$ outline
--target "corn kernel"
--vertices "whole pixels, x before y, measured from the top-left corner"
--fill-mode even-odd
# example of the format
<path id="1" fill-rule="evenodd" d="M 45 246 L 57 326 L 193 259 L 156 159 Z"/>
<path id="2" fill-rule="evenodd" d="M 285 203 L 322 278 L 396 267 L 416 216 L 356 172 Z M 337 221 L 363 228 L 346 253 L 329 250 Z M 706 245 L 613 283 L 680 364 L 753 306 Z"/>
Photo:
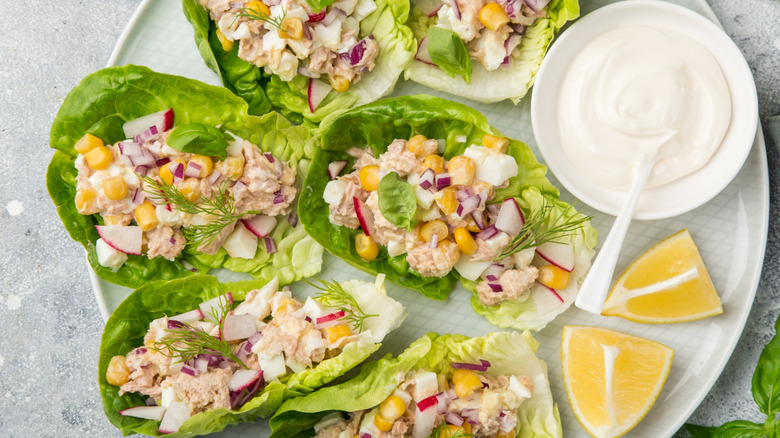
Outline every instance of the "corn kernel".
<path id="1" fill-rule="evenodd" d="M 234 41 L 228 39 L 220 29 L 217 29 L 216 32 L 217 37 L 221 45 L 223 50 L 226 52 L 230 52 L 234 46 Z"/>
<path id="2" fill-rule="evenodd" d="M 348 325 L 346 324 L 340 324 L 333 326 L 325 328 L 327 335 L 329 343 L 334 343 L 340 339 L 351 335 L 352 333 Z"/>
<path id="3" fill-rule="evenodd" d="M 95 170 L 102 170 L 109 167 L 113 160 L 113 155 L 110 149 L 104 146 L 97 146 L 85 154 L 84 157 L 89 167 Z"/>
<path id="4" fill-rule="evenodd" d="M 97 147 L 104 146 L 103 140 L 91 134 L 87 133 L 75 143 L 74 148 L 77 152 L 83 155 Z"/>
<path id="5" fill-rule="evenodd" d="M 303 25 L 300 19 L 290 16 L 286 16 L 283 20 L 280 27 L 277 29 L 277 33 L 280 38 L 284 38 L 296 40 L 300 40 L 303 35 Z"/>
<path id="6" fill-rule="evenodd" d="M 454 383 L 454 388 L 456 393 L 459 398 L 465 398 L 469 396 L 473 391 L 477 389 L 482 388 L 482 383 L 476 374 L 473 373 L 462 376 L 455 385 Z"/>
<path id="7" fill-rule="evenodd" d="M 462 378 L 467 375 L 471 375 L 471 374 L 475 375 L 477 374 L 473 371 L 465 369 L 454 369 L 452 375 L 452 379 L 453 384 L 457 384 L 460 380 Z"/>
<path id="8" fill-rule="evenodd" d="M 89 215 L 97 213 L 98 211 L 96 203 L 97 197 L 97 193 L 92 187 L 87 187 L 77 192 L 75 198 L 76 207 L 78 212 L 83 215 Z"/>
<path id="9" fill-rule="evenodd" d="M 364 190 L 369 191 L 373 191 L 377 190 L 380 181 L 379 174 L 379 165 L 368 165 L 361 168 L 359 172 L 359 179 L 362 186 Z"/>
<path id="10" fill-rule="evenodd" d="M 121 176 L 116 176 L 104 179 L 102 183 L 102 188 L 105 195 L 108 199 L 113 200 L 120 200 L 127 196 L 128 191 L 127 184 Z"/>
<path id="11" fill-rule="evenodd" d="M 182 171 L 186 167 L 186 163 L 183 159 L 179 158 L 169 162 L 160 167 L 159 172 L 160 177 L 169 185 L 173 185 L 173 173 L 180 163 L 183 167 Z"/>
<path id="12" fill-rule="evenodd" d="M 384 418 L 388 420 L 393 421 L 401 417 L 404 413 L 406 408 L 405 404 L 401 398 L 392 394 L 379 405 L 379 414 Z"/>
<path id="13" fill-rule="evenodd" d="M 195 203 L 199 199 L 200 195 L 200 181 L 196 178 L 188 178 L 178 184 L 176 188 L 189 202 Z"/>
<path id="14" fill-rule="evenodd" d="M 298 302 L 290 298 L 285 297 L 274 310 L 273 313 L 274 316 L 286 314 L 294 312 L 298 310 L 299 306 Z"/>
<path id="15" fill-rule="evenodd" d="M 437 242 L 440 242 L 447 238 L 449 231 L 447 225 L 442 221 L 437 219 L 428 222 L 424 224 L 421 228 L 420 232 L 420 236 L 425 242 L 430 242 L 435 234 L 437 237 Z"/>
<path id="16" fill-rule="evenodd" d="M 416 155 L 421 158 L 427 156 L 423 143 L 427 140 L 427 137 L 421 134 L 417 134 L 410 139 L 407 143 L 407 149 Z"/>
<path id="17" fill-rule="evenodd" d="M 496 436 L 496 438 L 515 438 L 515 431 L 513 430 L 506 432 L 499 430 Z"/>
<path id="18" fill-rule="evenodd" d="M 350 86 L 350 81 L 346 77 L 339 75 L 329 75 L 329 81 L 334 90 L 338 92 L 345 92 L 349 90 Z"/>
<path id="19" fill-rule="evenodd" d="M 423 163 L 423 167 L 432 169 L 436 174 L 444 172 L 444 160 L 441 156 L 435 155 L 430 155 L 425 158 Z"/>
<path id="20" fill-rule="evenodd" d="M 539 268 L 539 275 L 537 280 L 544 285 L 557 290 L 565 288 L 568 284 L 570 276 L 570 273 L 554 265 L 544 265 Z"/>
<path id="21" fill-rule="evenodd" d="M 493 31 L 497 31 L 502 26 L 506 24 L 510 21 L 506 12 L 502 6 L 495 2 L 491 2 L 482 7 L 479 12 L 479 20 L 484 26 Z"/>
<path id="22" fill-rule="evenodd" d="M 270 17 L 270 10 L 267 5 L 260 1 L 251 1 L 246 4 L 245 8 L 252 11 L 247 11 L 257 16 L 262 17 Z"/>
<path id="23" fill-rule="evenodd" d="M 378 255 L 379 251 L 378 245 L 375 240 L 371 237 L 364 234 L 365 233 L 360 233 L 355 237 L 355 241 L 356 251 L 360 257 L 367 261 L 371 261 L 375 259 Z"/>
<path id="24" fill-rule="evenodd" d="M 377 429 L 383 432 L 390 431 L 392 429 L 393 421 L 390 421 L 382 417 L 380 413 L 374 416 L 374 423 Z"/>
<path id="25" fill-rule="evenodd" d="M 123 214 L 119 214 L 115 215 L 103 215 L 104 225 L 126 225 L 129 221 L 128 216 Z"/>
<path id="26" fill-rule="evenodd" d="M 458 205 L 456 190 L 454 187 L 447 187 L 435 193 L 435 199 L 437 204 L 444 214 L 452 214 L 456 212 Z"/>
<path id="27" fill-rule="evenodd" d="M 149 231 L 157 227 L 159 222 L 156 213 L 156 207 L 148 201 L 145 201 L 137 207 L 134 212 L 134 216 L 137 224 L 144 231 Z"/>
<path id="28" fill-rule="evenodd" d="M 484 134 L 482 141 L 483 146 L 497 152 L 504 153 L 508 146 L 509 141 L 507 137 L 502 137 L 494 136 L 490 134 Z"/>
<path id="29" fill-rule="evenodd" d="M 470 158 L 465 156 L 455 156 L 449 162 L 448 167 L 452 185 L 471 185 L 474 179 L 475 169 L 474 161 Z"/>
<path id="30" fill-rule="evenodd" d="M 188 166 L 193 163 L 200 167 L 198 178 L 203 178 L 207 177 L 212 171 L 214 166 L 213 161 L 210 157 L 202 155 L 193 155 L 188 164 Z"/>
<path id="31" fill-rule="evenodd" d="M 126 364 L 126 360 L 125 356 L 121 356 L 113 356 L 110 361 L 106 373 L 106 379 L 110 385 L 121 386 L 129 381 L 130 372 Z"/>
<path id="32" fill-rule="evenodd" d="M 236 180 L 240 178 L 243 174 L 244 168 L 244 160 L 243 156 L 229 156 L 224 160 L 217 163 L 216 168 L 224 175 L 231 179 Z"/>
<path id="33" fill-rule="evenodd" d="M 471 255 L 475 253 L 478 249 L 477 244 L 469 231 L 466 227 L 459 227 L 454 230 L 453 234 L 456 242 L 462 253 L 467 255 Z"/>
<path id="34" fill-rule="evenodd" d="M 464 431 L 466 436 L 471 436 L 472 432 L 471 424 L 467 421 L 464 421 L 464 422 L 461 427 L 463 428 L 463 432 Z"/>

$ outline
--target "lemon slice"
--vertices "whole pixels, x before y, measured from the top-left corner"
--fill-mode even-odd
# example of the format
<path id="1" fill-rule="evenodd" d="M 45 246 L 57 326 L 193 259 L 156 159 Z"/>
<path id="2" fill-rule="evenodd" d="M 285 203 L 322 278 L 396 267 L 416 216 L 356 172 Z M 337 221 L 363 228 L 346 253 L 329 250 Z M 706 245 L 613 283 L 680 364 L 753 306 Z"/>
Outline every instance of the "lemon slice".
<path id="1" fill-rule="evenodd" d="M 721 302 L 697 248 L 688 230 L 684 229 L 660 242 L 643 254 L 626 269 L 619 277 L 606 300 L 602 314 L 609 316 L 619 316 L 632 321 L 647 323 L 670 323 L 696 320 L 723 313 Z"/>
<path id="2" fill-rule="evenodd" d="M 583 326 L 564 326 L 561 353 L 564 385 L 574 414 L 589 434 L 597 438 L 612 438 L 621 436 L 638 424 L 656 400 L 668 375 L 674 353 L 672 349 L 653 341 L 602 328 Z"/>

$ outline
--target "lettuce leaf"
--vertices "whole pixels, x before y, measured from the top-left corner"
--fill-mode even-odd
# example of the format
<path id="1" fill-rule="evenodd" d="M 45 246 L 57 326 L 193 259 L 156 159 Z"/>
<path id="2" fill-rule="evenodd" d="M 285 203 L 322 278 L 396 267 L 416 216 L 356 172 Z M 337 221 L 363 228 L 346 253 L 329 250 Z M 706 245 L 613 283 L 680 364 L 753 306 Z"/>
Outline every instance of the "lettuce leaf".
<path id="1" fill-rule="evenodd" d="M 321 125 L 321 149 L 316 151 L 299 199 L 299 217 L 309 235 L 331 252 L 356 267 L 372 274 L 384 273 L 389 281 L 422 292 L 426 297 L 442 300 L 446 298 L 454 286 L 457 275 L 454 270 L 444 277 L 423 277 L 409 267 L 404 255 L 395 257 L 388 256 L 386 249 L 382 248 L 378 257 L 369 263 L 364 260 L 355 251 L 354 238 L 360 231 L 332 224 L 328 221 L 329 207 L 322 197 L 328 180 L 327 165 L 334 160 L 348 160 L 350 169 L 354 159 L 345 151 L 354 146 L 371 147 L 376 157 L 385 152 L 389 144 L 395 139 L 407 139 L 418 133 L 434 139 L 444 139 L 446 144 L 443 156 L 447 158 L 461 154 L 470 144 L 480 144 L 485 133 L 500 135 L 479 112 L 465 105 L 426 95 L 417 95 L 384 99 L 329 118 Z M 556 199 L 559 192 L 545 177 L 546 167 L 540 164 L 529 147 L 520 141 L 510 139 L 507 153 L 516 159 L 519 167 L 519 175 L 510 179 L 507 187 L 497 191 L 493 202 L 500 202 L 510 196 L 516 196 L 529 188 L 537 188 L 539 192 Z"/>
<path id="2" fill-rule="evenodd" d="M 545 363 L 534 356 L 538 345 L 528 332 L 495 332 L 482 337 L 470 338 L 460 335 L 439 335 L 431 333 L 415 341 L 397 359 L 388 355 L 382 359 L 364 366 L 358 376 L 340 384 L 318 390 L 306 396 L 285 401 L 269 422 L 272 430 L 271 438 L 304 437 L 314 435 L 313 426 L 326 415 L 335 411 L 349 412 L 373 408 L 389 396 L 398 385 L 397 374 L 419 369 L 446 374 L 452 373 L 452 362 L 463 362 L 478 363 L 481 358 L 487 360 L 493 365 L 487 370 L 487 375 L 522 375 L 530 377 L 533 384 L 532 397 L 521 404 L 518 410 L 519 421 L 516 431 L 518 437 L 562 437 L 562 430 L 557 407 L 552 398 Z"/>
<path id="3" fill-rule="evenodd" d="M 85 216 L 77 213 L 74 202 L 77 173 L 73 163 L 77 155 L 72 145 L 88 131 L 110 144 L 125 138 L 122 126 L 126 121 L 167 108 L 174 108 L 176 126 L 199 124 L 219 127 L 251 142 L 297 169 L 299 181 L 303 180 L 316 147 L 316 140 L 305 127 L 295 126 L 275 112 L 260 117 L 248 115 L 248 104 L 225 89 L 204 84 L 190 79 L 157 73 L 139 65 L 103 69 L 88 76 L 66 97 L 52 125 L 49 145 L 56 150 L 47 170 L 47 188 L 68 233 L 87 249 L 89 262 L 97 274 L 106 281 L 133 288 L 139 287 L 149 281 L 185 277 L 193 274 L 177 261 L 130 255 L 127 262 L 117 271 L 103 267 L 98 263 L 94 245 L 98 237 L 95 226 L 99 224 L 99 215 Z M 240 264 L 243 272 L 271 272 L 277 268 L 283 270 L 280 278 L 286 283 L 320 272 L 322 248 L 307 236 L 300 227 L 294 229 L 281 217 L 277 231 L 279 251 L 271 256 L 261 257 L 261 249 L 254 260 L 230 259 L 223 250 L 214 256 L 184 252 L 183 258 L 203 271 Z M 255 275 L 267 281 L 272 275 Z"/>
<path id="4" fill-rule="evenodd" d="M 478 62 L 473 62 L 472 75 L 469 83 L 459 76 L 453 78 L 440 68 L 415 60 L 409 63 L 404 72 L 405 78 L 436 89 L 481 102 L 489 103 L 509 99 L 516 103 L 525 95 L 533 84 L 545 54 L 555 35 L 567 21 L 576 19 L 579 15 L 579 0 L 553 0 L 547 5 L 548 17 L 539 19 L 531 26 L 527 27 L 520 44 L 513 54 L 510 65 L 489 72 Z M 409 25 L 412 29 L 418 41 L 427 35 L 429 30 L 436 23 L 436 17 L 429 18 L 420 7 L 413 7 Z M 423 0 L 414 0 L 413 5 Z"/>
<path id="5" fill-rule="evenodd" d="M 157 430 L 160 422 L 118 415 L 119 410 L 146 404 L 143 396 L 133 393 L 118 395 L 119 388 L 108 383 L 105 376 L 110 359 L 117 355 L 123 355 L 142 344 L 151 321 L 166 315 L 175 315 L 194 309 L 202 302 L 230 291 L 236 301 L 242 301 L 250 290 L 259 287 L 259 283 L 251 281 L 221 284 L 214 276 L 195 275 L 187 278 L 148 283 L 132 293 L 120 304 L 106 323 L 101 341 L 99 364 L 99 387 L 104 410 L 107 417 L 123 434 L 140 433 L 159 437 Z M 259 418 L 270 416 L 284 400 L 304 395 L 340 376 L 366 359 L 381 346 L 380 340 L 367 337 L 346 346 L 338 356 L 320 362 L 317 366 L 282 378 L 280 382 L 272 382 L 237 411 L 225 409 L 213 409 L 196 415 L 187 420 L 177 433 L 164 435 L 171 438 L 204 434 L 220 431 L 230 424 L 255 421 Z M 401 305 L 397 302 L 379 317 L 394 320 L 396 327 L 403 318 Z M 373 297 L 384 292 L 384 287 L 372 292 Z"/>
<path id="6" fill-rule="evenodd" d="M 312 113 L 308 105 L 308 77 L 298 75 L 290 82 L 282 81 L 278 76 L 266 74 L 262 69 L 239 58 L 237 43 L 230 52 L 225 52 L 216 36 L 216 25 L 209 17 L 208 11 L 196 0 L 182 0 L 185 14 L 195 30 L 195 41 L 206 64 L 219 75 L 224 85 L 248 102 L 250 114 L 263 114 L 269 110 L 271 104 L 291 120 L 298 123 L 308 120 L 318 124 L 326 115 L 373 101 L 391 92 L 404 67 L 413 57 L 416 51 L 416 42 L 410 29 L 405 26 L 409 13 L 409 3 L 404 0 L 375 0 L 377 9 L 360 22 L 360 37 L 373 35 L 381 48 L 373 70 L 363 74 L 362 78 L 347 91 L 342 93 L 332 91 Z"/>

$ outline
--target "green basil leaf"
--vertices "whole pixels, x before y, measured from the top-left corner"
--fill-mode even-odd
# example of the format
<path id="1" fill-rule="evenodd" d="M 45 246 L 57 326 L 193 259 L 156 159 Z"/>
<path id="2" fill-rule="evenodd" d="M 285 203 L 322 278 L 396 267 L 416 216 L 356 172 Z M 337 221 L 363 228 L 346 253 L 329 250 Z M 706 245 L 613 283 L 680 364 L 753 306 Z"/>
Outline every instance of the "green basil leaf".
<path id="1" fill-rule="evenodd" d="M 391 223 L 400 228 L 410 230 L 415 224 L 415 218 L 417 211 L 416 195 L 413 187 L 408 183 L 400 178 L 396 172 L 390 172 L 382 178 L 378 186 L 378 205 L 383 216 Z"/>
<path id="2" fill-rule="evenodd" d="M 780 338 L 776 334 L 766 346 L 760 355 L 752 381 L 752 387 L 753 397 L 762 413 L 773 416 L 780 411 Z"/>
<path id="3" fill-rule="evenodd" d="M 168 146 L 183 152 L 209 156 L 217 156 L 224 159 L 227 155 L 227 142 L 230 137 L 214 126 L 198 123 L 193 123 L 176 127 L 171 132 L 167 139 Z"/>
<path id="4" fill-rule="evenodd" d="M 717 427 L 713 427 L 701 426 L 688 423 L 684 423 L 684 428 L 688 431 L 692 438 L 713 438 L 717 430 Z"/>
<path id="5" fill-rule="evenodd" d="M 763 427 L 763 425 L 759 425 L 745 420 L 736 420 L 724 424 L 719 427 L 715 433 L 715 438 L 762 438 L 766 436 L 766 432 Z"/>
<path id="6" fill-rule="evenodd" d="M 428 32 L 428 41 L 429 39 L 428 51 L 432 61 L 444 72 L 451 77 L 458 75 L 462 75 L 465 82 L 470 85 L 472 67 L 471 62 L 465 45 L 462 39 L 455 33 L 451 31 L 437 26 L 432 26 Z"/>

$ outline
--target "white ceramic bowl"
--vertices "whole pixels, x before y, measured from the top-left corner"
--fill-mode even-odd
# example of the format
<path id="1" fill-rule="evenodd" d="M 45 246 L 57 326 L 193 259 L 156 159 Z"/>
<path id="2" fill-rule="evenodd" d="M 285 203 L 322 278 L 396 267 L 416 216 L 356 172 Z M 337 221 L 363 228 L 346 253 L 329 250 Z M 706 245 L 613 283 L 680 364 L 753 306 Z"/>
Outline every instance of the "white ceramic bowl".
<path id="1" fill-rule="evenodd" d="M 684 7 L 658 0 L 630 0 L 609 5 L 590 13 L 565 30 L 552 46 L 539 71 L 532 95 L 531 112 L 533 130 L 540 151 L 550 169 L 561 183 L 580 200 L 605 213 L 616 215 L 623 204 L 627 192 L 606 188 L 589 179 L 574 165 L 561 146 L 558 125 L 558 105 L 561 85 L 571 61 L 579 51 L 597 36 L 616 27 L 646 25 L 672 29 L 693 39 L 709 50 L 719 64 L 730 90 L 732 105 L 732 114 L 729 127 L 721 145 L 707 164 L 698 170 L 678 180 L 643 191 L 634 216 L 637 219 L 660 219 L 682 214 L 704 204 L 724 189 L 740 170 L 753 144 L 758 123 L 758 108 L 755 86 L 750 68 L 738 48 L 719 26 L 700 15 Z"/>

